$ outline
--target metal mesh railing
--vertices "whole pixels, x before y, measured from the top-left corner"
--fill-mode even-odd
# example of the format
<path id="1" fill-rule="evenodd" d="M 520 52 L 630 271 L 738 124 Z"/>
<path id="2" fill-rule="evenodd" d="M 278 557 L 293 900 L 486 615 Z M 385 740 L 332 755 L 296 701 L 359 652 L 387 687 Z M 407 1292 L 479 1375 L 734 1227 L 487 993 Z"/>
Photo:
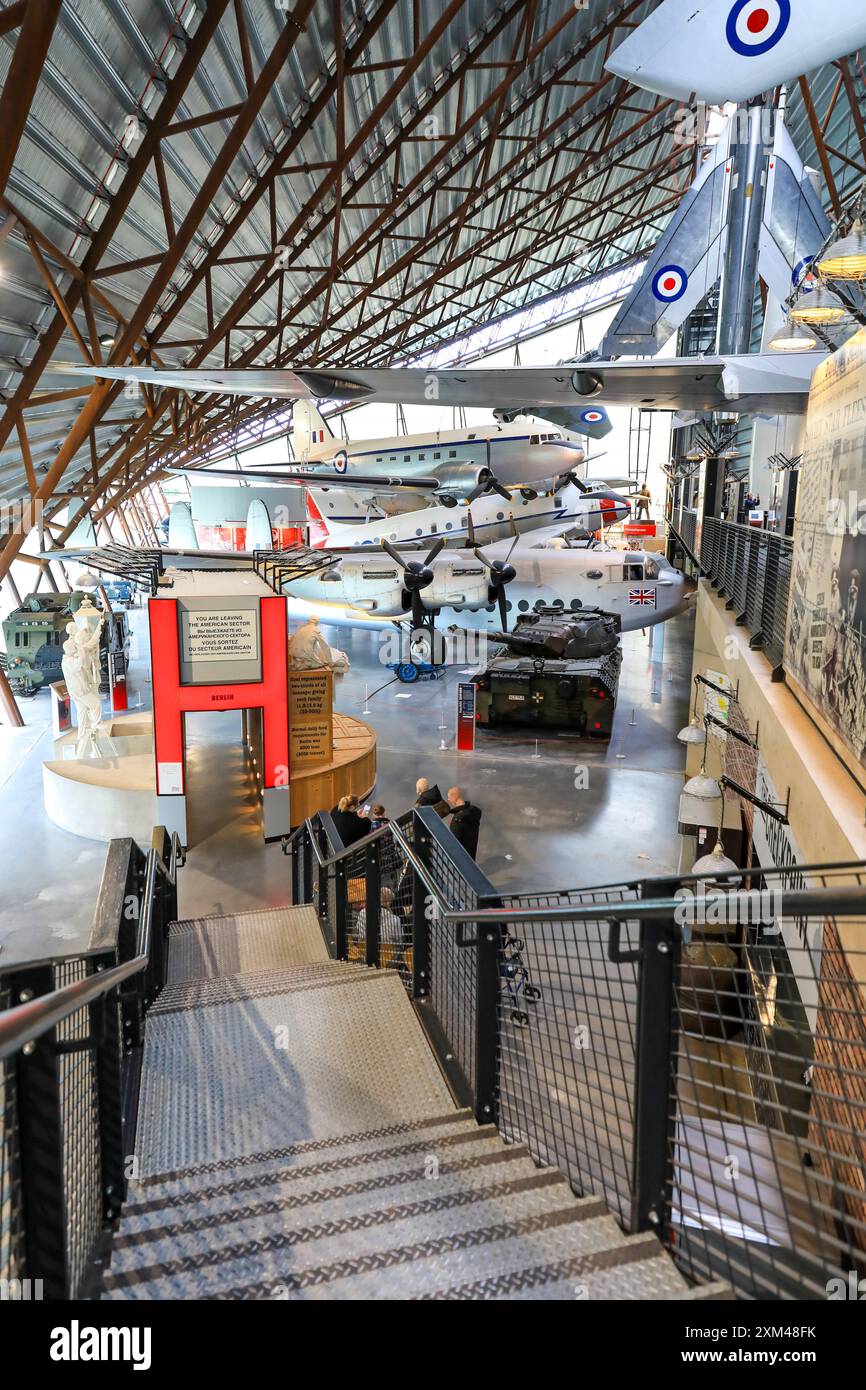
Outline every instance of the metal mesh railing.
<path id="1" fill-rule="evenodd" d="M 744 525 L 733 524 L 717 518 L 704 518 L 701 533 L 701 564 L 704 573 L 729 602 L 737 617 L 746 627 L 756 645 L 760 645 L 774 667 L 781 667 L 784 649 L 792 559 L 793 542 L 790 538 Z"/>
<path id="2" fill-rule="evenodd" d="M 499 1096 L 501 1128 L 510 1141 L 526 1143 L 535 1160 L 561 1169 L 577 1192 L 601 1194 L 626 1224 L 630 1219 L 637 966 L 633 963 L 614 964 L 607 958 L 608 924 L 602 915 L 596 920 L 510 921 L 500 951 L 499 1033 Z M 504 909 L 600 905 L 633 900 L 636 892 L 624 884 L 598 890 L 515 895 L 501 899 Z M 637 920 L 621 927 L 622 949 L 637 945 Z"/>
<path id="3" fill-rule="evenodd" d="M 165 867 L 164 853 L 175 867 L 181 860 L 181 849 L 159 828 L 147 858 L 132 840 L 111 841 L 87 950 L 70 957 L 0 963 L 0 1280 L 6 1280 L 3 1296 L 77 1299 L 89 1295 L 95 1275 L 94 1257 L 107 1222 L 118 1214 L 125 1189 L 127 1150 L 133 1152 L 137 1107 L 138 1067 L 145 1011 L 165 981 L 165 935 L 170 917 L 176 916 L 175 869 Z"/>
<path id="4" fill-rule="evenodd" d="M 863 865 L 748 869 L 742 889 L 723 892 L 704 876 L 499 897 L 428 807 L 335 861 L 345 866 L 349 956 L 398 969 L 447 1070 L 453 1067 L 481 1122 L 494 1118 L 507 1141 L 524 1143 L 537 1162 L 558 1167 L 577 1193 L 600 1195 L 630 1233 L 655 1229 L 694 1282 L 724 1279 L 744 1298 L 831 1297 L 835 1282 L 866 1271 L 866 886 Z M 403 938 L 398 962 L 383 943 L 373 952 L 364 913 L 373 901 L 393 912 Z"/>
<path id="5" fill-rule="evenodd" d="M 866 1273 L 866 943 L 863 918 L 816 915 L 786 916 L 784 900 L 791 880 L 779 872 L 752 877 L 752 905 L 735 920 L 696 929 L 683 949 L 674 992 L 676 1027 L 669 1082 L 673 1122 L 669 1133 L 670 1229 L 678 1259 L 693 1279 L 726 1278 L 744 1297 L 846 1298 L 850 1272 Z M 850 869 L 818 876 L 830 894 L 837 884 L 853 881 Z"/>
<path id="6" fill-rule="evenodd" d="M 93 1049 L 91 1010 L 86 1006 L 60 1022 L 57 1027 L 59 1102 L 63 1123 L 61 1127 L 62 1157 L 62 1181 L 66 1214 L 65 1228 L 67 1268 L 71 1297 L 80 1296 L 87 1274 L 89 1261 L 96 1246 L 103 1223 L 103 1201 L 100 1155 L 100 1120 L 95 1057 Z M 56 964 L 54 968 L 54 988 L 87 978 L 90 963 L 80 959 Z M 115 998 L 112 1007 L 119 1011 L 119 1002 Z"/>
<path id="7" fill-rule="evenodd" d="M 22 1275 L 22 1211 L 23 1201 L 22 1197 L 17 1096 L 14 1058 L 0 1059 L 0 1280 L 8 1290 L 11 1281 L 18 1281 Z M 11 1007 L 11 993 L 8 983 L 0 979 L 0 1013 Z"/>

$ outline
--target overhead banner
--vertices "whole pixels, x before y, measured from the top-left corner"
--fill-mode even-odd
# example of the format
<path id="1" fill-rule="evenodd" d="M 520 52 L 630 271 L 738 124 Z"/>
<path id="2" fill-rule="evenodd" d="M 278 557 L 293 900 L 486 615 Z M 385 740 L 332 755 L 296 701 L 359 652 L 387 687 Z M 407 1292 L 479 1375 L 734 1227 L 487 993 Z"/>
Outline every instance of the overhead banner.
<path id="1" fill-rule="evenodd" d="M 817 368 L 810 391 L 804 457 L 800 475 L 784 661 L 786 675 L 815 716 L 826 724 L 831 741 L 853 753 L 860 772 L 866 771 L 866 671 L 864 667 L 864 627 L 866 623 L 866 330 L 862 330 Z"/>

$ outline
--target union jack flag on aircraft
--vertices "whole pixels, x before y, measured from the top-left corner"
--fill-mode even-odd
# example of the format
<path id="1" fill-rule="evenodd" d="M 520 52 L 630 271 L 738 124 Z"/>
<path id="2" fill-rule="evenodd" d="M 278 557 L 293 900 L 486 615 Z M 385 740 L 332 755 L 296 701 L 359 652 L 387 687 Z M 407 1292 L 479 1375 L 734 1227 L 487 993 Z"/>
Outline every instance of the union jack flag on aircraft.
<path id="1" fill-rule="evenodd" d="M 629 606 L 642 606 L 646 605 L 655 607 L 656 601 L 655 589 L 649 589 L 637 588 L 629 591 L 628 596 L 628 602 Z"/>

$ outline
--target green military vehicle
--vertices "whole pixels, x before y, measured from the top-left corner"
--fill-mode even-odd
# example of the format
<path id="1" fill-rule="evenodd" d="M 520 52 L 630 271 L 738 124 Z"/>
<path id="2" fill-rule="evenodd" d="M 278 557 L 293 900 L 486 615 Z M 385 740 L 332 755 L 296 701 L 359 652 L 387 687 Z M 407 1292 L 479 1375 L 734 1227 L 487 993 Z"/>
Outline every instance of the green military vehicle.
<path id="1" fill-rule="evenodd" d="M 0 666 L 6 672 L 12 691 L 17 696 L 32 697 L 41 689 L 62 678 L 61 664 L 67 624 L 87 596 L 82 590 L 69 593 L 32 594 L 2 622 L 5 654 L 0 653 Z M 129 644 L 129 624 L 126 611 L 113 611 L 110 620 L 103 625 L 101 640 L 101 669 L 100 690 L 105 692 L 109 690 L 108 653 L 122 654 L 124 670 L 128 662 Z"/>
<path id="2" fill-rule="evenodd" d="M 553 607 L 545 607 L 519 618 L 512 633 L 492 633 L 493 640 L 503 643 L 485 670 L 473 678 L 477 688 L 476 717 L 478 726 L 492 728 L 520 725 L 569 729 L 588 739 L 607 739 L 611 736 L 622 657 L 620 646 L 620 616 L 592 607 L 569 612 Z"/>

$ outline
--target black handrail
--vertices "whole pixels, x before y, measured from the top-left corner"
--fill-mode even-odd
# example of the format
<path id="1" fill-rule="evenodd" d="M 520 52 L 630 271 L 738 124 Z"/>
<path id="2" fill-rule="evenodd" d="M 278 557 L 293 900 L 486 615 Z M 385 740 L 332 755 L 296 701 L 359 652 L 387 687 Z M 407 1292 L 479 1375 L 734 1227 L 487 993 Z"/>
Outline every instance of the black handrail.
<path id="1" fill-rule="evenodd" d="M 29 1000 L 0 1013 L 0 1061 L 11 1056 L 52 1029 L 80 1009 L 102 999 L 129 979 L 145 969 L 148 963 L 148 956 L 137 956 L 129 961 L 62 987 L 49 994 Z"/>

